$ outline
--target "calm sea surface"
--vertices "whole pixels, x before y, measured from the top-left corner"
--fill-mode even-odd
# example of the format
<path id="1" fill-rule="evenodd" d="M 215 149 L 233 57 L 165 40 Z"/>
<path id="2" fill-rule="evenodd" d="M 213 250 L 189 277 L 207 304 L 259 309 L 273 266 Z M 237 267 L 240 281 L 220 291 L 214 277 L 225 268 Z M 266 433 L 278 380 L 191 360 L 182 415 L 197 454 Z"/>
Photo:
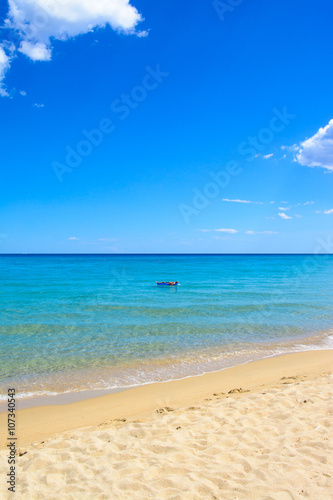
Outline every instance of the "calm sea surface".
<path id="1" fill-rule="evenodd" d="M 0 257 L 0 391 L 3 400 L 8 387 L 16 387 L 21 397 L 96 389 L 118 388 L 157 381 L 163 381 L 216 370 L 263 357 L 285 352 L 333 347 L 333 256 L 241 255 L 138 255 L 4 256 Z M 178 288 L 156 287 L 155 280 L 178 280 L 181 284 Z"/>

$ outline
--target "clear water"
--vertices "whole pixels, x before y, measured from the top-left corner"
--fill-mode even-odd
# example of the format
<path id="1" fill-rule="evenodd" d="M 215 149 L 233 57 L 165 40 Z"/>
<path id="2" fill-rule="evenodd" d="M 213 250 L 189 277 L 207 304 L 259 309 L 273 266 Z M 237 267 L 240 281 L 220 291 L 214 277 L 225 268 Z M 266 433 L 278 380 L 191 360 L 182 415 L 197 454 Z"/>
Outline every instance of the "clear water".
<path id="1" fill-rule="evenodd" d="M 215 370 L 247 361 L 288 351 L 331 347 L 333 323 L 333 256 L 249 255 L 129 255 L 2 256 L 0 261 L 0 390 L 3 397 L 9 385 L 16 387 L 22 397 L 94 389 L 116 388 L 183 377 Z M 178 280 L 181 284 L 178 288 L 156 287 L 155 280 Z"/>

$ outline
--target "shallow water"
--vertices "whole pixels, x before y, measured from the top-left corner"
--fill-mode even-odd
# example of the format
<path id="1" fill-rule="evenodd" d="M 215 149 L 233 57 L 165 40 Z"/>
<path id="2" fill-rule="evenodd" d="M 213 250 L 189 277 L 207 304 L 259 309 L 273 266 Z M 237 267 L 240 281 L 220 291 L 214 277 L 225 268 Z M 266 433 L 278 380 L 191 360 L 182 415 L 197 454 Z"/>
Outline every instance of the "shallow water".
<path id="1" fill-rule="evenodd" d="M 21 397 L 82 390 L 124 387 L 160 380 L 168 380 L 215 370 L 278 353 L 311 348 L 332 347 L 333 311 L 333 256 L 241 255 L 106 255 L 28 256 L 0 256 L 0 389 L 3 396 L 8 386 L 15 386 Z M 177 280 L 182 284 L 176 288 L 156 287 L 155 280 Z"/>

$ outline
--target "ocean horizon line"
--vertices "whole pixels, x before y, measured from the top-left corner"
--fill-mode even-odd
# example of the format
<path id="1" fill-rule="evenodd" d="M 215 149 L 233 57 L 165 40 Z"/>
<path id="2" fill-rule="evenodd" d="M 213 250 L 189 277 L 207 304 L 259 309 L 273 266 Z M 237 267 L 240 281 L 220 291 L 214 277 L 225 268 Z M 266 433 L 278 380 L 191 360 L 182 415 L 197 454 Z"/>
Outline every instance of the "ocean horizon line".
<path id="1" fill-rule="evenodd" d="M 333 253 L 289 253 L 285 252 L 279 253 L 241 253 L 235 252 L 237 253 L 0 253 L 0 257 L 13 256 L 82 256 L 156 256 L 223 256 L 315 256 L 332 256 Z"/>

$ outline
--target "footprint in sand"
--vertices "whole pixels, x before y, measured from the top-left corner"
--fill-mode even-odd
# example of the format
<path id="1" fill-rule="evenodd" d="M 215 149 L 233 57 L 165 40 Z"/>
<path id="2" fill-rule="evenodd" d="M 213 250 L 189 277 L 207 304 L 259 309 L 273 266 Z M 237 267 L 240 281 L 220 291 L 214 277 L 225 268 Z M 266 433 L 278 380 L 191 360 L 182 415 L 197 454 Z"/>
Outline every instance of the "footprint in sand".
<path id="1" fill-rule="evenodd" d="M 114 419 L 103 422 L 98 425 L 98 427 L 106 427 L 111 425 L 112 424 L 126 423 L 126 419 L 122 418 L 116 418 L 118 419 Z"/>
<path id="2" fill-rule="evenodd" d="M 162 408 L 161 408 L 157 410 L 154 411 L 157 413 L 162 414 L 174 411 L 176 410 L 167 406 Z"/>
<path id="3" fill-rule="evenodd" d="M 241 388 L 235 388 L 237 389 L 233 389 L 228 392 L 228 394 L 241 393 L 250 392 L 249 390 L 245 390 Z"/>

